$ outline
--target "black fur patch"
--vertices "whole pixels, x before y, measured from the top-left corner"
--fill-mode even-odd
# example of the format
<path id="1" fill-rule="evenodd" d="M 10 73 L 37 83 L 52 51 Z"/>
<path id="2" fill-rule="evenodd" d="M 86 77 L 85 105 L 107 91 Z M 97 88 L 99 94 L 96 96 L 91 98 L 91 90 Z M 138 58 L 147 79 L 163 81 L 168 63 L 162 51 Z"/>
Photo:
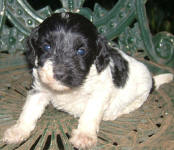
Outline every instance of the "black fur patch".
<path id="1" fill-rule="evenodd" d="M 112 48 L 107 44 L 107 40 L 98 33 L 96 28 L 89 20 L 82 16 L 78 14 L 74 13 L 57 13 L 59 14 L 54 14 L 46 19 L 37 27 L 33 30 L 28 40 L 27 44 L 29 49 L 27 53 L 29 62 L 34 67 L 38 68 L 43 66 L 47 60 L 51 61 L 53 65 L 53 71 L 55 79 L 61 82 L 65 85 L 72 88 L 82 85 L 86 78 L 90 70 L 91 66 L 95 63 L 98 73 L 102 72 L 108 65 L 110 61 L 110 57 L 113 61 L 112 74 L 114 84 L 118 87 L 124 87 L 125 84 L 128 77 L 128 64 L 116 50 L 112 50 Z M 82 56 L 76 52 L 80 49 L 85 50 L 85 54 Z M 45 44 L 49 49 L 45 48 Z M 37 62 L 37 64 L 34 63 Z"/>
<path id="2" fill-rule="evenodd" d="M 129 70 L 128 63 L 121 55 L 118 51 L 114 49 L 110 49 L 110 56 L 112 60 L 112 62 L 111 62 L 113 66 L 111 66 L 111 70 L 113 81 L 115 85 L 115 86 L 120 87 L 124 87 L 128 78 L 128 74 Z"/>
<path id="3" fill-rule="evenodd" d="M 27 42 L 29 50 L 28 55 L 28 59 L 30 63 L 35 67 L 43 67 L 43 66 L 47 60 L 51 61 L 53 65 L 53 70 L 55 80 L 61 81 L 65 85 L 69 87 L 76 87 L 82 85 L 86 78 L 88 74 L 92 64 L 94 64 L 95 59 L 99 52 L 97 44 L 98 38 L 98 33 L 96 28 L 89 20 L 82 16 L 78 14 L 74 13 L 57 13 L 59 14 L 54 14 L 45 20 L 36 28 L 33 31 Z M 85 54 L 82 56 L 76 52 L 80 49 L 85 50 Z M 38 66 L 34 63 L 37 57 L 38 61 Z M 45 45 L 51 48 L 47 49 L 49 50 L 45 50 Z"/>
<path id="4" fill-rule="evenodd" d="M 108 65 L 110 60 L 109 59 L 109 54 L 110 56 L 109 52 L 109 48 L 107 40 L 103 37 L 104 36 L 99 35 L 97 43 L 98 47 L 99 54 L 98 55 L 96 58 L 95 65 L 96 63 L 97 72 L 99 73 L 103 71 Z"/>

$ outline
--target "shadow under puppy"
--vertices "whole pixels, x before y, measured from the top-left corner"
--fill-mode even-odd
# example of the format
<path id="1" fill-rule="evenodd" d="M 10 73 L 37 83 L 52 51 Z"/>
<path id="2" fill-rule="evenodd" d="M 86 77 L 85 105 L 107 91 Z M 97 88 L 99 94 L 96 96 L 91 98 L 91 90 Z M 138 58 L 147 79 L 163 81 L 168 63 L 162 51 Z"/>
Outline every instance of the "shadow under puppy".
<path id="1" fill-rule="evenodd" d="M 41 116 L 46 106 L 50 103 L 58 109 L 69 113 L 79 118 L 79 123 L 77 129 L 74 129 L 70 141 L 76 148 L 88 148 L 97 144 L 97 134 L 101 120 L 113 120 L 122 114 L 126 114 L 140 107 L 146 100 L 153 86 L 153 79 L 156 90 L 162 83 L 167 83 L 173 80 L 173 74 L 164 74 L 152 77 L 146 66 L 118 49 L 114 49 L 108 45 L 107 41 L 98 33 L 96 28 L 91 22 L 81 15 L 72 13 L 58 13 L 49 17 L 33 30 L 28 40 L 28 45 L 29 49 L 28 54 L 28 60 L 33 66 L 33 81 L 32 88 L 29 92 L 22 112 L 16 124 L 5 131 L 3 141 L 9 143 L 18 143 L 28 138 L 31 132 L 35 127 L 37 121 Z"/>

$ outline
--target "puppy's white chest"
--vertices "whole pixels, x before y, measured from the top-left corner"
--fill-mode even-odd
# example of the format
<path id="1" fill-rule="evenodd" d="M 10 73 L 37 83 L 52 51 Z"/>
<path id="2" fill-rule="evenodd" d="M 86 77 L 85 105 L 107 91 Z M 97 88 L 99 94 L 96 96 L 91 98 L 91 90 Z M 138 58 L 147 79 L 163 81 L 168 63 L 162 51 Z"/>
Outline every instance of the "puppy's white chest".
<path id="1" fill-rule="evenodd" d="M 91 94 L 86 92 L 80 92 L 80 90 L 76 90 L 78 91 L 74 91 L 70 93 L 66 93 L 62 94 L 53 95 L 51 102 L 52 102 L 53 106 L 60 110 L 62 110 L 71 114 L 75 116 L 75 117 L 79 117 L 83 112 L 87 103 L 91 96 Z"/>
<path id="2" fill-rule="evenodd" d="M 95 104 L 95 101 L 101 101 L 101 99 L 107 99 L 106 94 L 108 95 L 113 88 L 112 78 L 111 77 L 109 68 L 104 71 L 99 75 L 96 71 L 96 70 L 95 66 L 92 66 L 92 67 L 83 85 L 83 86 L 80 87 L 69 92 L 68 91 L 63 93 L 57 93 L 53 95 L 52 94 L 52 99 L 51 101 L 54 106 L 58 109 L 60 109 L 72 114 L 77 117 L 81 115 L 84 111 L 87 104 L 88 104 L 89 100 L 94 102 Z"/>

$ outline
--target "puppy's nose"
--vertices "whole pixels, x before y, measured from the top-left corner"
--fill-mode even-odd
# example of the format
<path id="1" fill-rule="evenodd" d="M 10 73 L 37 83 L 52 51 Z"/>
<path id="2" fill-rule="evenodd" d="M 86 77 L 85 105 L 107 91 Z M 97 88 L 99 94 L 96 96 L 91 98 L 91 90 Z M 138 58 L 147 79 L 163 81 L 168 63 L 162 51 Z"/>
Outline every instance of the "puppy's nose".
<path id="1" fill-rule="evenodd" d="M 66 78 L 67 74 L 66 72 L 66 68 L 62 65 L 57 65 L 56 68 L 55 66 L 53 70 L 54 74 L 54 78 L 58 80 L 62 80 L 62 79 Z"/>
<path id="2" fill-rule="evenodd" d="M 65 76 L 65 71 L 59 70 L 61 71 L 56 71 L 55 74 L 55 78 L 59 80 L 63 79 Z"/>

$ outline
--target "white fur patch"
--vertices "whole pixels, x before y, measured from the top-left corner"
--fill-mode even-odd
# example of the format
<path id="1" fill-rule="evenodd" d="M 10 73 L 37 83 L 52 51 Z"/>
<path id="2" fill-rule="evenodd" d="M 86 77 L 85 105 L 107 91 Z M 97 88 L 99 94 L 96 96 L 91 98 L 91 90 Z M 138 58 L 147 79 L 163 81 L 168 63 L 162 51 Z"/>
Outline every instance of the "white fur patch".
<path id="1" fill-rule="evenodd" d="M 45 93 L 35 93 L 31 91 L 30 91 L 27 97 L 26 102 L 23 108 L 23 110 L 21 114 L 19 119 L 15 125 L 6 130 L 4 134 L 3 141 L 11 144 L 14 143 L 19 143 L 28 138 L 31 132 L 35 127 L 37 121 L 41 116 L 45 109 L 45 108 L 49 103 L 49 98 L 47 94 Z"/>
<path id="2" fill-rule="evenodd" d="M 171 82 L 173 79 L 173 74 L 169 73 L 167 73 L 163 74 L 157 75 L 153 77 L 155 81 L 155 86 L 156 90 L 161 86 L 159 85 L 163 85 L 162 84 Z"/>
<path id="3" fill-rule="evenodd" d="M 65 91 L 70 89 L 69 87 L 65 86 L 60 82 L 54 79 L 53 70 L 53 66 L 52 62 L 48 60 L 49 61 L 46 61 L 43 67 L 38 69 L 39 80 L 40 78 L 41 82 L 45 84 L 45 86 L 47 86 L 53 90 L 60 91 Z"/>
<path id="4" fill-rule="evenodd" d="M 128 78 L 126 84 L 123 88 L 117 88 L 114 84 L 112 78 L 110 67 L 114 66 L 112 60 L 107 68 L 98 75 L 95 65 L 91 65 L 90 71 L 83 85 L 77 88 L 71 89 L 63 85 L 59 82 L 54 79 L 53 74 L 53 67 L 51 61 L 47 61 L 43 67 L 39 69 L 33 69 L 33 75 L 35 79 L 33 87 L 36 92 L 29 92 L 27 99 L 22 112 L 18 121 L 16 125 L 7 130 L 4 135 L 4 141 L 10 143 L 14 143 L 19 142 L 28 137 L 30 132 L 34 129 L 37 120 L 41 115 L 44 111 L 44 109 L 50 102 L 58 109 L 60 109 L 73 115 L 76 117 L 80 117 L 79 121 L 78 128 L 74 130 L 72 136 L 71 141 L 73 145 L 79 148 L 83 148 L 90 147 L 96 144 L 97 140 L 97 133 L 99 130 L 100 120 L 112 120 L 116 119 L 120 115 L 128 113 L 140 107 L 146 100 L 148 96 L 152 86 L 152 78 L 150 73 L 145 65 L 120 51 L 118 52 L 127 60 L 129 68 Z M 157 76 L 154 78 L 158 85 L 171 81 L 174 77 L 170 75 Z"/>
<path id="5" fill-rule="evenodd" d="M 67 19 L 69 18 L 69 14 L 68 14 L 64 12 L 62 14 L 61 12 L 61 17 Z"/>

